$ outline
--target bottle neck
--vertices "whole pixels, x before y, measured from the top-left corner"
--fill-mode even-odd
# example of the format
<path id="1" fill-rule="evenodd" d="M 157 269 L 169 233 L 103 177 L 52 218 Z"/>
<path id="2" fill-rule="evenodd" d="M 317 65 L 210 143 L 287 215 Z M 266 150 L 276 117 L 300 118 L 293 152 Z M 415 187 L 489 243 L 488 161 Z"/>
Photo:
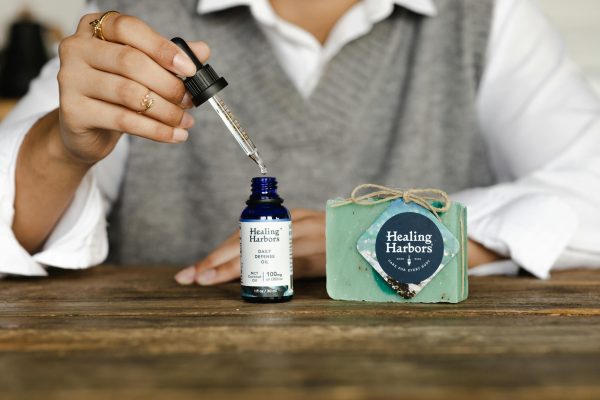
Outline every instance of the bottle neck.
<path id="1" fill-rule="evenodd" d="M 249 205 L 251 204 L 268 203 L 275 203 L 279 204 L 283 203 L 283 199 L 280 198 L 277 192 L 277 183 L 276 178 L 272 177 L 256 177 L 252 179 L 251 188 L 251 193 L 250 197 L 246 203 Z"/>

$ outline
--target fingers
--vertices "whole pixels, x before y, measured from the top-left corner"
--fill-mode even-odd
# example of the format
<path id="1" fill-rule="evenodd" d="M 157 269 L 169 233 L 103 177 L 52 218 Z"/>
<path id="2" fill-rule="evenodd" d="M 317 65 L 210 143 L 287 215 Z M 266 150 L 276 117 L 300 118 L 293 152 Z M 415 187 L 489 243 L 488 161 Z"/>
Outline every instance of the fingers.
<path id="1" fill-rule="evenodd" d="M 240 249 L 239 244 L 239 233 L 231 236 L 204 259 L 195 265 L 195 267 L 198 274 L 205 270 L 214 268 L 222 264 L 224 264 L 235 258 L 239 258 L 239 253 Z"/>
<path id="2" fill-rule="evenodd" d="M 168 39 L 162 37 L 142 21 L 134 17 L 111 13 L 104 15 L 101 27 L 105 41 L 94 37 L 94 27 L 89 23 L 102 17 L 99 12 L 82 16 L 76 33 L 62 40 L 59 46 L 60 69 L 57 77 L 60 99 L 59 111 L 61 136 L 73 155 L 92 163 L 100 160 L 111 152 L 122 131 L 164 143 L 180 143 L 188 138 L 187 128 L 193 125 L 193 118 L 182 109 L 193 107 L 190 95 L 186 93 L 183 83 L 174 73 L 188 76 L 196 73 L 195 65 L 183 51 Z M 210 54 L 208 46 L 200 41 L 188 44 L 201 60 L 205 61 Z M 150 108 L 141 102 L 147 94 L 153 102 Z"/>
<path id="3" fill-rule="evenodd" d="M 239 257 L 237 257 L 217 266 L 202 270 L 203 271 L 197 273 L 196 266 L 191 266 L 181 271 L 175 276 L 175 280 L 182 285 L 188 285 L 194 283 L 205 286 L 223 283 L 239 278 L 240 274 L 240 266 Z"/>
<path id="4" fill-rule="evenodd" d="M 324 237 L 320 236 L 304 236 L 293 241 L 293 251 L 294 257 L 298 258 L 314 254 L 325 254 L 325 242 Z"/>
<path id="5" fill-rule="evenodd" d="M 184 111 L 181 106 L 175 105 L 154 92 L 149 92 L 149 97 L 153 102 L 150 108 L 144 111 L 145 107 L 142 102 L 149 90 L 141 84 L 118 75 L 93 70 L 78 84 L 83 95 L 100 100 L 126 107 L 133 111 L 139 112 L 143 111 L 145 116 L 149 117 L 173 127 L 179 127 L 187 129 L 193 126 L 194 120 L 192 116 Z"/>
<path id="6" fill-rule="evenodd" d="M 306 209 L 293 209 L 291 212 L 293 220 L 293 243 L 294 265 L 294 275 L 299 278 L 310 277 L 323 276 L 325 271 L 325 261 L 326 257 L 325 242 L 325 212 Z"/>
<path id="7" fill-rule="evenodd" d="M 208 59 L 210 57 L 211 51 L 210 47 L 204 42 L 202 41 L 191 41 L 193 42 L 188 42 L 189 47 L 190 47 L 198 59 L 203 63 L 205 63 Z"/>
<path id="8" fill-rule="evenodd" d="M 182 81 L 174 75 L 167 71 L 145 54 L 139 50 L 130 46 L 124 46 L 99 40 L 95 40 L 92 46 L 79 42 L 73 45 L 82 47 L 80 50 L 86 63 L 93 68 L 114 74 L 120 75 L 143 85 L 174 104 L 180 104 L 185 94 L 185 88 Z"/>
<path id="9" fill-rule="evenodd" d="M 195 265 L 187 268 L 181 271 L 175 276 L 175 280 L 179 283 L 185 285 L 190 284 L 195 282 L 201 285 L 211 285 L 226 282 L 239 277 L 240 273 L 239 246 L 239 232 L 236 232 L 227 239 L 204 259 Z"/>
<path id="10" fill-rule="evenodd" d="M 314 254 L 302 257 L 294 257 L 294 277 L 299 278 L 320 277 L 324 276 L 325 270 L 325 266 L 326 260 L 324 252 L 323 254 Z"/>
<path id="11" fill-rule="evenodd" d="M 78 108 L 91 110 L 95 111 L 89 115 L 85 115 L 85 121 L 81 122 L 88 125 L 83 128 L 92 129 L 102 129 L 128 133 L 155 141 L 169 143 L 180 143 L 187 140 L 188 134 L 187 130 L 180 128 L 175 128 L 120 106 L 93 99 L 83 97 L 78 103 Z M 83 118 L 80 112 L 63 107 L 62 112 L 66 119 L 70 119 Z M 75 125 L 81 125 L 74 121 L 70 121 Z M 74 101 L 69 103 L 76 104 Z"/>
<path id="12" fill-rule="evenodd" d="M 293 243 L 294 261 L 295 276 L 302 277 L 323 276 L 325 268 L 325 214 L 321 211 L 305 209 L 292 209 L 291 214 L 294 221 L 293 230 L 294 239 Z M 197 264 L 180 271 L 174 278 L 180 284 L 191 284 L 195 282 L 201 285 L 211 285 L 226 282 L 239 277 L 240 273 L 239 244 L 239 231 L 231 236 L 227 240 L 204 259 Z"/>
<path id="13" fill-rule="evenodd" d="M 84 35 L 86 34 L 93 38 L 93 29 L 90 25 L 91 22 L 101 17 L 103 13 L 91 13 L 82 16 L 79 21 L 76 31 L 76 33 Z"/>
<path id="14" fill-rule="evenodd" d="M 479 243 L 470 239 L 468 242 L 468 267 L 471 268 L 480 265 L 490 263 L 501 260 L 503 257 L 496 253 L 488 249 Z"/>
<path id="15" fill-rule="evenodd" d="M 204 269 L 200 270 L 195 265 L 186 268 L 181 271 L 175 276 L 175 280 L 180 284 L 184 285 L 188 285 L 195 282 L 200 285 L 210 285 L 222 283 L 238 278 L 240 275 L 240 266 L 239 253 L 237 255 L 221 264 L 215 266 L 211 265 L 207 265 Z"/>
<path id="16" fill-rule="evenodd" d="M 321 211 L 308 209 L 292 209 L 290 213 L 293 221 L 293 233 L 294 241 L 303 237 L 318 237 L 324 240 L 325 232 L 325 213 Z"/>
<path id="17" fill-rule="evenodd" d="M 186 54 L 169 40 L 163 37 L 141 20 L 135 17 L 121 14 L 111 14 L 104 19 L 102 27 L 103 34 L 106 40 L 112 42 L 127 45 L 140 50 L 151 58 L 162 67 L 170 71 L 183 76 L 192 76 L 196 71 L 196 67 Z M 208 58 L 208 53 L 204 54 L 199 54 L 201 60 Z"/>
<path id="18" fill-rule="evenodd" d="M 201 285 L 213 285 L 227 282 L 240 277 L 240 264 L 239 253 L 238 256 L 226 262 L 215 267 L 204 270 L 196 275 L 196 282 Z"/>
<path id="19" fill-rule="evenodd" d="M 293 229 L 293 235 L 294 273 L 296 277 L 306 277 L 323 276 L 325 269 L 325 260 L 326 256 L 325 243 L 325 217 L 323 212 L 310 212 L 310 210 L 304 210 L 308 213 L 294 222 Z"/>
<path id="20" fill-rule="evenodd" d="M 205 268 L 198 272 L 197 267 L 193 266 L 187 268 L 181 271 L 175 276 L 175 280 L 180 284 L 187 285 L 194 283 L 201 285 L 212 285 L 227 282 L 240 277 L 240 270 L 239 253 L 236 256 L 219 265 L 215 266 L 204 261 Z M 294 244 L 294 276 L 300 278 L 324 276 L 325 267 L 325 254 L 324 245 L 322 240 L 315 239 L 313 240 L 300 240 Z"/>
<path id="21" fill-rule="evenodd" d="M 83 56 L 86 63 L 95 69 L 120 75 L 136 81 L 175 104 L 181 104 L 186 92 L 181 80 L 163 68 L 150 57 L 134 47 L 120 45 L 106 41 L 94 40 L 92 47 L 88 41 L 74 40 L 67 40 L 63 46 L 63 53 L 71 47 L 76 49 L 72 49 Z M 191 42 L 190 46 L 194 52 L 206 58 L 210 53 L 208 46 L 202 42 Z M 191 99 L 185 105 L 191 108 Z"/>
<path id="22" fill-rule="evenodd" d="M 324 217 L 324 213 L 321 211 L 309 209 L 299 208 L 295 208 L 290 211 L 290 212 L 293 222 L 298 222 L 303 219 L 320 216 Z"/>
<path id="23" fill-rule="evenodd" d="M 303 218 L 297 219 L 293 221 L 293 238 L 298 239 L 304 237 L 315 237 L 324 238 L 325 234 L 325 220 L 324 215 L 319 214 L 315 216 L 308 216 Z"/>

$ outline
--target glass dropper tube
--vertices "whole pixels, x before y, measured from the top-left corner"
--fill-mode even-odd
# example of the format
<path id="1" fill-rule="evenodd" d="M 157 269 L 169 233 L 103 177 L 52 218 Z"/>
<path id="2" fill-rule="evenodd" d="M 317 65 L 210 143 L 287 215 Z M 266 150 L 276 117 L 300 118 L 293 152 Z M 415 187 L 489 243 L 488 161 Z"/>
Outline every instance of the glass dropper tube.
<path id="1" fill-rule="evenodd" d="M 219 115 L 223 122 L 245 153 L 248 156 L 259 166 L 261 174 L 266 175 L 268 171 L 263 161 L 258 152 L 258 150 L 246 132 L 241 126 L 234 115 L 226 104 L 218 95 L 214 95 L 209 100 L 209 102 L 218 115 Z"/>
<path id="2" fill-rule="evenodd" d="M 196 67 L 196 74 L 190 77 L 182 77 L 186 89 L 191 95 L 194 106 L 199 106 L 205 102 L 208 101 L 220 117 L 229 131 L 236 140 L 247 156 L 251 158 L 260 168 L 261 174 L 266 175 L 268 171 L 256 147 L 224 101 L 216 94 L 228 85 L 227 81 L 222 77 L 208 64 L 203 64 L 197 57 L 185 41 L 182 38 L 176 37 L 170 40 L 177 45 L 192 61 Z"/>

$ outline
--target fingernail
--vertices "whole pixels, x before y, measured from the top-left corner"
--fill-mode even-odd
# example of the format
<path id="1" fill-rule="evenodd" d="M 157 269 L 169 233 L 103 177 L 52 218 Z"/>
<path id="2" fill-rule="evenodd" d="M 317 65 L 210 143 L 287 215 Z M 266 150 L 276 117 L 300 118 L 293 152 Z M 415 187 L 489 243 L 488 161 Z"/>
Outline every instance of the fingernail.
<path id="1" fill-rule="evenodd" d="M 173 65 L 175 69 L 178 74 L 186 77 L 193 76 L 196 72 L 196 68 L 194 64 L 190 58 L 183 54 L 177 53 L 173 59 Z"/>
<path id="2" fill-rule="evenodd" d="M 188 93 L 190 92 L 186 92 L 180 104 L 183 108 L 192 108 L 193 106 L 192 96 Z"/>
<path id="3" fill-rule="evenodd" d="M 195 268 L 194 266 L 191 266 L 184 269 L 175 275 L 175 279 L 179 284 L 184 285 L 188 285 L 193 283 L 195 278 L 196 273 Z"/>
<path id="4" fill-rule="evenodd" d="M 176 143 L 180 143 L 186 141 L 188 137 L 188 133 L 187 130 L 180 128 L 175 128 L 173 134 L 172 140 Z"/>
<path id="5" fill-rule="evenodd" d="M 193 126 L 195 122 L 193 116 L 186 112 L 184 114 L 180 123 L 180 127 L 185 128 L 189 128 Z"/>
<path id="6" fill-rule="evenodd" d="M 201 272 L 196 276 L 196 280 L 198 284 L 202 285 L 206 285 L 211 284 L 214 280 L 217 274 L 215 270 L 216 269 L 210 268 L 212 269 L 205 270 Z"/>

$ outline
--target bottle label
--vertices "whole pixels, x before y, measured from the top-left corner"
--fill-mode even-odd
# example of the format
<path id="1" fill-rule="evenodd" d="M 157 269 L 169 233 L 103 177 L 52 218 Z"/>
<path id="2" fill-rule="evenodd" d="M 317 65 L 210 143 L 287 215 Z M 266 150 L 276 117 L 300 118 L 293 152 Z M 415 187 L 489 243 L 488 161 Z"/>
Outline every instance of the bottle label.
<path id="1" fill-rule="evenodd" d="M 241 220 L 240 225 L 241 263 L 241 279 L 242 291 L 245 296 L 256 297 L 281 297 L 293 294 L 292 237 L 290 220 L 261 221 L 247 221 Z"/>

